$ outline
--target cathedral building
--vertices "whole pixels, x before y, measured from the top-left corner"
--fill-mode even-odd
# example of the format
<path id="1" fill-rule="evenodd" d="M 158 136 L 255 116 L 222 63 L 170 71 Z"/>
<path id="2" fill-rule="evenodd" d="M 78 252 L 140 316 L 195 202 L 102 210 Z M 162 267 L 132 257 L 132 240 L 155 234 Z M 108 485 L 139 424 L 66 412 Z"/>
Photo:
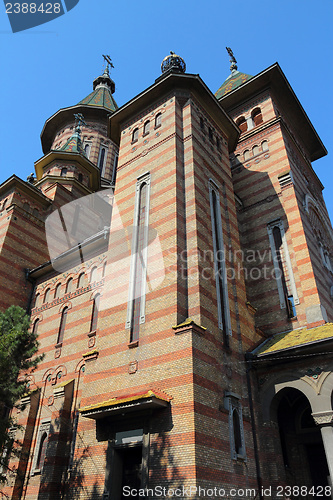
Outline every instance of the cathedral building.
<path id="1" fill-rule="evenodd" d="M 214 95 L 198 75 L 188 74 L 183 59 L 172 52 L 162 61 L 162 72 L 152 85 L 119 108 L 114 99 L 115 85 L 109 74 L 109 58 L 104 73 L 93 81 L 93 91 L 76 105 L 61 109 L 45 122 L 41 137 L 44 156 L 35 163 L 35 174 L 24 181 L 14 175 L 0 186 L 0 265 L 2 280 L 0 304 L 2 310 L 15 303 L 28 311 L 44 357 L 35 373 L 22 373 L 29 390 L 13 414 L 20 426 L 16 436 L 24 444 L 19 458 L 11 457 L 11 470 L 4 491 L 10 499 L 122 499 L 134 496 L 196 498 L 203 496 L 233 498 L 330 497 L 333 474 L 333 263 L 333 232 L 322 194 L 323 187 L 311 164 L 328 153 L 277 62 L 254 77 L 240 72 L 230 48 L 231 73 Z"/>

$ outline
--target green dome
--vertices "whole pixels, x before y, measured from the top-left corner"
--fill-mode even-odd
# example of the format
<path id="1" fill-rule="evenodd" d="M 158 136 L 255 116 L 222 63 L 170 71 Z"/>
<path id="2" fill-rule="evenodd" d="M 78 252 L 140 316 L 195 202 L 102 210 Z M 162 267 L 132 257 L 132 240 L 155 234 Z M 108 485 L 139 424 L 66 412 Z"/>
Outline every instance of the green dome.
<path id="1" fill-rule="evenodd" d="M 228 93 L 232 91 L 240 86 L 244 83 L 252 78 L 252 76 L 244 73 L 242 73 L 236 70 L 232 70 L 231 74 L 225 81 L 217 91 L 215 94 L 216 98 L 219 99 Z"/>
<path id="2" fill-rule="evenodd" d="M 110 79 L 108 65 L 103 74 L 95 79 L 93 83 L 93 91 L 85 98 L 78 103 L 79 104 L 89 105 L 94 106 L 103 107 L 113 112 L 117 110 L 118 107 L 112 95 L 115 90 L 115 85 L 111 77 Z"/>

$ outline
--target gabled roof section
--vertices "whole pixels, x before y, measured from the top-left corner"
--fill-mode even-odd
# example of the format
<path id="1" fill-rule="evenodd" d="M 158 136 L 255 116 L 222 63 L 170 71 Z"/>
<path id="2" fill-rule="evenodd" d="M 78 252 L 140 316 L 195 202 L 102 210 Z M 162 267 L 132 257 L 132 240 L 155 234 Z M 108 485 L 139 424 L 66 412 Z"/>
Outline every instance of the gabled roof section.
<path id="1" fill-rule="evenodd" d="M 236 70 L 232 70 L 231 74 L 229 76 L 217 91 L 215 94 L 216 98 L 219 99 L 225 95 L 233 90 L 234 90 L 244 83 L 252 78 L 252 76 L 244 73 L 242 73 Z"/>

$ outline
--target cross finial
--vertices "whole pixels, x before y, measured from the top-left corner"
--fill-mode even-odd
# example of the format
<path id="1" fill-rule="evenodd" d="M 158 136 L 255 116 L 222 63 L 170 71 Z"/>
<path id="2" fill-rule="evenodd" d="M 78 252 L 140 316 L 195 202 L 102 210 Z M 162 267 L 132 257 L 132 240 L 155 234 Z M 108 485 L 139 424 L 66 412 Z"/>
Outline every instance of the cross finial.
<path id="1" fill-rule="evenodd" d="M 109 73 L 109 65 L 112 68 L 114 68 L 114 66 L 110 57 L 110 55 L 102 55 L 106 63 L 106 67 L 105 71 L 108 73 Z"/>
<path id="2" fill-rule="evenodd" d="M 226 49 L 230 57 L 230 64 L 231 62 L 230 69 L 231 71 L 236 70 L 237 70 L 237 62 L 234 56 L 232 49 L 230 47 L 226 47 Z"/>

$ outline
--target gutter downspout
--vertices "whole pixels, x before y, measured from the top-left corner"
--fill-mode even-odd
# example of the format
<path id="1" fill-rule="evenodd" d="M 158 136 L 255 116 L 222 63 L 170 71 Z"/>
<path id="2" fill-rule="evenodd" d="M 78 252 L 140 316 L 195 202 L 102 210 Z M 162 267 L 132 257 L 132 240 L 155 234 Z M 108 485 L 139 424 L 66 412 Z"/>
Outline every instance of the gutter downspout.
<path id="1" fill-rule="evenodd" d="M 25 269 L 25 275 L 26 281 L 30 282 L 32 285 L 30 293 L 26 310 L 26 312 L 30 317 L 31 312 L 31 308 L 33 297 L 35 292 L 36 284 L 36 279 L 30 277 L 30 271 L 29 269 Z"/>
<path id="2" fill-rule="evenodd" d="M 246 369 L 246 376 L 247 384 L 249 399 L 249 403 L 251 418 L 252 434 L 253 440 L 255 461 L 256 467 L 257 482 L 258 486 L 258 491 L 260 500 L 263 500 L 262 489 L 262 480 L 260 466 L 258 448 L 257 433 L 256 428 L 254 411 L 253 404 L 252 388 L 251 383 L 250 372 L 253 368 L 252 359 L 253 361 L 253 355 L 250 353 L 245 353 Z"/>

